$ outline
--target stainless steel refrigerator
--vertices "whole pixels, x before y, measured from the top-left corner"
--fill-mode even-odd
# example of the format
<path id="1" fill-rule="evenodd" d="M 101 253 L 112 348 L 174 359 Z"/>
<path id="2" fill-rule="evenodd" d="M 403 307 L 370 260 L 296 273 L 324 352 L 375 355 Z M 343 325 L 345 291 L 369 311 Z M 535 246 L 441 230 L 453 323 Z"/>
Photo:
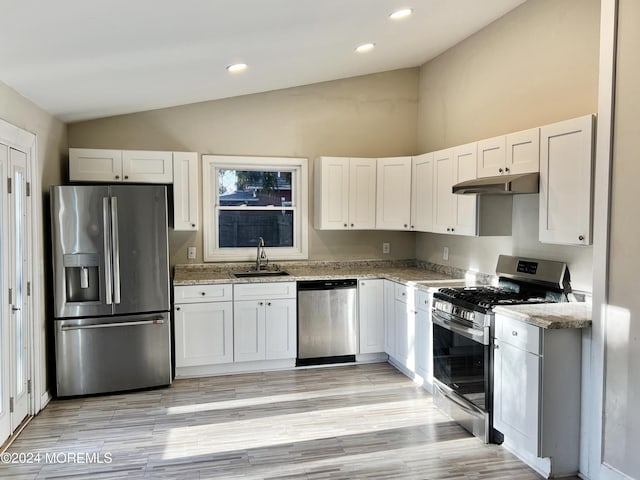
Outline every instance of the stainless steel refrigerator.
<path id="1" fill-rule="evenodd" d="M 54 310 L 54 326 L 57 396 L 71 396 L 121 391 L 170 384 L 172 379 L 167 217 L 167 195 L 165 186 L 149 185 L 94 185 L 90 186 L 55 186 L 51 188 Z"/>

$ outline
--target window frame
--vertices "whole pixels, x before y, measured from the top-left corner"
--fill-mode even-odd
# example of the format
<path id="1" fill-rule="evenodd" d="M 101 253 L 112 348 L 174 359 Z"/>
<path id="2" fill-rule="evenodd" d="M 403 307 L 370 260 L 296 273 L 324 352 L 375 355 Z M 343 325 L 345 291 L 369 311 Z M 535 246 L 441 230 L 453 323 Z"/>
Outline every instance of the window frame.
<path id="1" fill-rule="evenodd" d="M 268 260 L 304 260 L 308 258 L 308 158 L 212 155 L 202 155 L 203 217 L 203 258 L 205 262 L 246 261 L 255 261 L 256 247 L 220 248 L 218 226 L 220 210 L 240 210 L 236 207 L 221 207 L 219 199 L 217 170 L 223 169 L 234 170 L 272 171 L 283 170 L 292 172 L 292 206 L 285 209 L 293 211 L 293 247 L 265 247 Z M 280 209 L 280 207 L 257 208 L 253 207 L 240 207 L 248 211 L 265 210 L 269 208 Z"/>

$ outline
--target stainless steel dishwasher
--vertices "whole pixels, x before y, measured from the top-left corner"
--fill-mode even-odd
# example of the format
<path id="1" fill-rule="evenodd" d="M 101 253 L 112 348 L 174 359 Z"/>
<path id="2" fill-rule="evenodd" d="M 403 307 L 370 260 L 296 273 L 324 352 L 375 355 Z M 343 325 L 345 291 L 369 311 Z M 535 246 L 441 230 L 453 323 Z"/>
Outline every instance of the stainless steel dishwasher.
<path id="1" fill-rule="evenodd" d="M 354 362 L 358 347 L 357 296 L 357 281 L 353 279 L 340 280 L 298 281 L 297 286 L 298 310 L 298 353 L 296 365 L 300 366 L 337 363 Z"/>

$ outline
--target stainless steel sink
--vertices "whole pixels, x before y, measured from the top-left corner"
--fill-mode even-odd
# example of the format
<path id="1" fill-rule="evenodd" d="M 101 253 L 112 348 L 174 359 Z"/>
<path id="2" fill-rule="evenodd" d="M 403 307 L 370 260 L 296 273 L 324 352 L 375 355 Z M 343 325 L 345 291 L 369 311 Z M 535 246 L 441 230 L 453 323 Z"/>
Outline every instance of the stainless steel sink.
<path id="1" fill-rule="evenodd" d="M 290 274 L 285 271 L 277 270 L 279 271 L 251 271 L 237 272 L 233 272 L 232 275 L 237 278 L 263 277 L 274 277 L 289 276 Z"/>

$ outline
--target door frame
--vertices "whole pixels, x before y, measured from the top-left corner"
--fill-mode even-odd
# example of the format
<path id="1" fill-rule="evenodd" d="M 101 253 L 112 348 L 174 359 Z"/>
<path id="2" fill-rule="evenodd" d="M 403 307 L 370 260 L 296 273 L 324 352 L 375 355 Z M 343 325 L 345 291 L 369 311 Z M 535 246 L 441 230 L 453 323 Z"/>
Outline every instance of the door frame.
<path id="1" fill-rule="evenodd" d="M 47 404 L 51 397 L 46 384 L 46 368 L 45 331 L 46 325 L 44 291 L 44 263 L 41 259 L 41 255 L 36 256 L 35 252 L 42 252 L 44 248 L 43 235 L 43 200 L 39 164 L 37 154 L 37 136 L 0 118 L 0 142 L 10 147 L 23 152 L 27 155 L 26 178 L 30 185 L 29 207 L 31 212 L 28 252 L 30 260 L 27 272 L 28 279 L 31 283 L 31 294 L 28 298 L 30 315 L 28 320 L 29 324 L 27 330 L 32 334 L 29 340 L 29 377 L 31 381 L 31 393 L 29 404 L 28 414 L 32 415 L 38 412 Z M 1 444 L 5 439 L 0 439 Z"/>

